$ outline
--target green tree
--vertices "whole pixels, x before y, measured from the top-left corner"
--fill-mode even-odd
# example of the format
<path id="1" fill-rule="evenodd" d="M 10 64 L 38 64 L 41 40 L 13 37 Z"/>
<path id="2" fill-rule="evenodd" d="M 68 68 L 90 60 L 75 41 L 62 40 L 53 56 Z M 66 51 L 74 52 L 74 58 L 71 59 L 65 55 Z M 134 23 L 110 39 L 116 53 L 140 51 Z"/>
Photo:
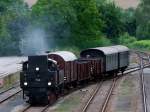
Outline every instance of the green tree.
<path id="1" fill-rule="evenodd" d="M 131 8 L 128 9 L 124 11 L 123 10 L 123 15 L 122 20 L 124 24 L 124 28 L 125 32 L 128 32 L 130 34 L 128 35 L 135 36 L 136 36 L 137 23 L 136 20 L 135 9 Z"/>
<path id="2" fill-rule="evenodd" d="M 46 0 L 39 0 L 37 4 L 33 7 L 32 14 L 34 18 L 38 18 L 38 20 L 37 24 L 43 24 L 40 26 L 42 26 L 48 31 L 46 32 L 50 32 L 49 35 L 52 33 L 54 38 L 60 42 L 59 44 L 64 43 L 62 44 L 69 45 L 74 45 L 80 47 L 78 48 L 92 47 L 100 45 L 100 39 L 103 22 L 100 18 L 96 4 L 96 2 L 92 0 L 83 0 L 85 1 L 77 0 L 68 0 L 70 1 L 64 0 L 50 0 L 52 1 Z"/>
<path id="3" fill-rule="evenodd" d="M 82 48 L 91 47 L 100 46 L 102 44 L 101 41 L 101 37 L 102 33 L 101 32 L 102 28 L 104 25 L 103 21 L 100 18 L 100 14 L 99 14 L 97 6 L 95 1 L 91 0 L 83 0 L 85 1 L 77 0 L 75 1 L 71 0 L 72 5 L 74 10 L 75 10 L 76 16 L 76 20 L 72 25 L 72 33 L 74 38 L 73 38 L 76 45 Z"/>
<path id="4" fill-rule="evenodd" d="M 69 1 L 63 0 L 50 0 L 52 1 L 46 0 L 38 0 L 37 4 L 33 6 L 32 11 L 33 21 L 37 26 L 44 27 L 47 31 L 48 32 L 52 33 L 53 31 L 53 36 L 56 38 L 65 38 L 65 36 L 67 36 L 67 30 L 69 30 L 69 22 L 72 22 L 74 20 L 75 16 L 72 8 L 69 3 Z M 65 32 L 66 34 L 64 34 Z M 38 21 L 35 21 L 36 20 Z"/>
<path id="5" fill-rule="evenodd" d="M 103 27 L 103 31 L 105 35 L 109 38 L 113 40 L 113 42 L 115 42 L 121 33 L 122 34 L 124 31 L 124 24 L 122 20 L 122 10 L 113 3 L 111 2 L 105 2 L 103 3 L 98 5 L 99 13 L 102 14 L 101 17 L 102 19 L 105 23 L 105 27 Z"/>
<path id="6" fill-rule="evenodd" d="M 9 0 L 1 0 L 0 3 L 0 55 L 13 55 L 20 54 L 19 42 L 21 37 L 21 35 L 25 26 L 26 26 L 27 20 L 25 19 L 27 10 L 28 8 L 24 2 L 23 0 L 15 0 L 17 1 Z"/>
<path id="7" fill-rule="evenodd" d="M 136 18 L 137 24 L 137 37 L 140 39 L 149 39 L 150 37 L 150 13 L 149 15 L 150 9 L 150 1 L 148 0 L 142 0 L 140 5 L 138 7 L 136 11 L 136 16 L 137 20 Z"/>

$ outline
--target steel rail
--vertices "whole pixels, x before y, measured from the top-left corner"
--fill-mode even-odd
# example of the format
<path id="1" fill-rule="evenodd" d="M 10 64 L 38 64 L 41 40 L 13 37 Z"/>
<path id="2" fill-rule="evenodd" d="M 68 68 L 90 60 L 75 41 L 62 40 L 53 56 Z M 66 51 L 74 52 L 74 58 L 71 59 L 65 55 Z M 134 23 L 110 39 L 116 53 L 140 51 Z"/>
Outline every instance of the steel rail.
<path id="1" fill-rule="evenodd" d="M 8 100 L 16 95 L 22 91 L 23 90 L 18 90 L 18 91 L 11 95 L 7 97 L 0 101 L 0 104 Z"/>
<path id="2" fill-rule="evenodd" d="M 141 84 L 142 88 L 141 86 L 142 92 L 143 104 L 143 108 L 144 112 L 148 112 L 147 109 L 147 104 L 146 97 L 146 93 L 144 79 L 143 66 L 143 61 L 142 60 L 140 61 L 141 65 L 141 69 L 139 73 L 140 73 Z"/>
<path id="3" fill-rule="evenodd" d="M 81 112 L 86 112 L 90 104 L 93 100 L 97 93 L 100 88 L 101 88 L 103 81 L 99 83 L 98 83 L 95 90 L 93 92 L 90 98 L 87 102 L 85 106 L 83 108 Z"/>
<path id="4" fill-rule="evenodd" d="M 113 91 L 116 85 L 117 81 L 119 78 L 118 76 L 117 78 L 113 79 L 113 83 L 110 88 L 108 94 L 107 94 L 104 102 L 101 110 L 99 111 L 101 112 L 105 112 L 110 99 Z"/>
<path id="5" fill-rule="evenodd" d="M 132 69 L 134 70 L 130 69 L 125 71 L 124 74 L 124 75 L 137 71 L 142 69 L 139 67 L 136 68 Z M 150 67 L 150 64 L 147 64 L 143 66 L 143 69 L 149 67 Z"/>
<path id="6" fill-rule="evenodd" d="M 31 105 L 27 106 L 24 110 L 23 108 L 22 112 L 25 112 L 31 108 Z"/>
<path id="7" fill-rule="evenodd" d="M 113 91 L 116 85 L 117 81 L 119 78 L 119 77 L 118 77 L 114 79 L 113 82 L 112 86 L 110 88 L 108 93 L 106 97 L 106 99 L 103 105 L 101 110 L 99 111 L 101 112 L 105 112 L 110 99 Z M 138 68 L 133 70 L 131 69 L 126 71 L 126 74 L 125 72 L 123 76 L 128 74 L 139 70 L 142 68 Z M 147 65 L 142 67 L 145 68 L 149 66 L 150 66 L 150 65 Z M 146 112 L 148 111 L 143 111 Z M 122 77 L 121 75 L 120 78 L 121 77 Z M 133 71 L 130 71 L 131 70 Z M 127 73 L 127 71 L 128 71 L 128 72 Z"/>
<path id="8" fill-rule="evenodd" d="M 126 71 L 132 69 L 134 69 L 139 67 L 141 66 L 137 66 L 133 67 L 130 67 L 126 69 Z"/>
<path id="9" fill-rule="evenodd" d="M 141 88 L 142 94 L 143 108 L 143 110 L 144 112 L 148 112 L 146 96 L 146 91 L 144 77 L 143 69 L 145 68 L 143 64 L 143 60 L 146 60 L 144 59 L 148 60 L 149 64 L 150 62 L 150 54 L 148 53 L 143 52 L 139 51 L 135 51 L 135 53 L 137 53 L 139 60 L 140 58 L 140 62 L 139 66 L 140 64 L 140 69 L 139 73 L 140 77 Z"/>
<path id="10" fill-rule="evenodd" d="M 50 107 L 50 103 L 49 105 L 45 106 L 45 108 L 41 111 L 39 112 L 46 112 L 46 110 Z"/>
<path id="11" fill-rule="evenodd" d="M 1 95 L 9 91 L 18 87 L 19 87 L 19 83 L 14 86 L 10 87 L 9 88 L 5 90 L 0 92 L 0 96 Z"/>
<path id="12" fill-rule="evenodd" d="M 49 105 L 47 105 L 44 107 L 39 107 L 39 110 L 36 112 L 46 112 L 46 110 L 50 107 L 50 103 Z M 32 106 L 30 105 L 29 104 L 26 108 L 21 111 L 22 112 L 27 112 L 31 109 L 32 111 Z M 34 107 L 33 106 L 33 108 L 34 108 Z M 44 109 L 41 109 L 42 108 Z"/>

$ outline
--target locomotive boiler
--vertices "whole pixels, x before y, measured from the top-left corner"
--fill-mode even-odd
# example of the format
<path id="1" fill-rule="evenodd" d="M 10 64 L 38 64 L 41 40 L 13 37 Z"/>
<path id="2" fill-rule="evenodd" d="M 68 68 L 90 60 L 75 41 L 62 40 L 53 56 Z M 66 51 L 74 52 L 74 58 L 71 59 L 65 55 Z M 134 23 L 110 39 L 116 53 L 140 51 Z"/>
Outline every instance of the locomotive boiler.
<path id="1" fill-rule="evenodd" d="M 20 75 L 20 85 L 23 91 L 23 94 L 24 98 L 28 97 L 28 102 L 31 103 L 48 103 L 50 98 L 53 97 L 55 98 L 56 97 L 56 93 L 57 89 L 56 89 L 58 85 L 56 80 L 57 78 L 57 63 L 53 60 L 48 59 L 48 56 L 44 55 L 39 55 L 41 56 L 29 56 L 27 61 L 23 63 L 23 69 Z"/>

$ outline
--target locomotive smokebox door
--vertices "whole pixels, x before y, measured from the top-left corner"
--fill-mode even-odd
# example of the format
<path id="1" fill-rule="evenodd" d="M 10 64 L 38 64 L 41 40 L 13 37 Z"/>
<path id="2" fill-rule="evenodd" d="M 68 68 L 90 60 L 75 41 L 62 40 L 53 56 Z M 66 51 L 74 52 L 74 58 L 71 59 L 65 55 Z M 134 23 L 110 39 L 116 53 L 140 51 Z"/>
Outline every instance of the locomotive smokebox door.
<path id="1" fill-rule="evenodd" d="M 29 56 L 28 58 L 29 62 L 28 60 L 29 64 L 29 68 L 28 66 L 30 72 L 31 71 L 38 71 L 36 72 L 41 71 L 47 71 L 48 69 L 48 60 L 47 62 L 48 58 L 46 55 L 41 55 L 43 56 L 39 55 L 41 56 Z"/>

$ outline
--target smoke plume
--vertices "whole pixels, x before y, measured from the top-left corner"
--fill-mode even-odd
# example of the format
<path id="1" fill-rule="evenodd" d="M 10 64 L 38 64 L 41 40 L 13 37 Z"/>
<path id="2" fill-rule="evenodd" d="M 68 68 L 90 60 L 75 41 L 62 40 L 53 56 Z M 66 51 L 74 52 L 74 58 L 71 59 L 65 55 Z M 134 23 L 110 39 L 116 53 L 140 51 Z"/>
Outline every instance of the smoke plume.
<path id="1" fill-rule="evenodd" d="M 31 55 L 40 54 L 46 51 L 48 51 L 52 44 L 53 43 L 54 43 L 52 40 L 51 38 L 51 40 L 47 38 L 47 36 L 44 30 L 40 28 L 30 28 L 25 32 L 24 36 L 25 34 L 24 38 L 22 38 L 20 45 L 21 53 L 24 55 Z"/>

